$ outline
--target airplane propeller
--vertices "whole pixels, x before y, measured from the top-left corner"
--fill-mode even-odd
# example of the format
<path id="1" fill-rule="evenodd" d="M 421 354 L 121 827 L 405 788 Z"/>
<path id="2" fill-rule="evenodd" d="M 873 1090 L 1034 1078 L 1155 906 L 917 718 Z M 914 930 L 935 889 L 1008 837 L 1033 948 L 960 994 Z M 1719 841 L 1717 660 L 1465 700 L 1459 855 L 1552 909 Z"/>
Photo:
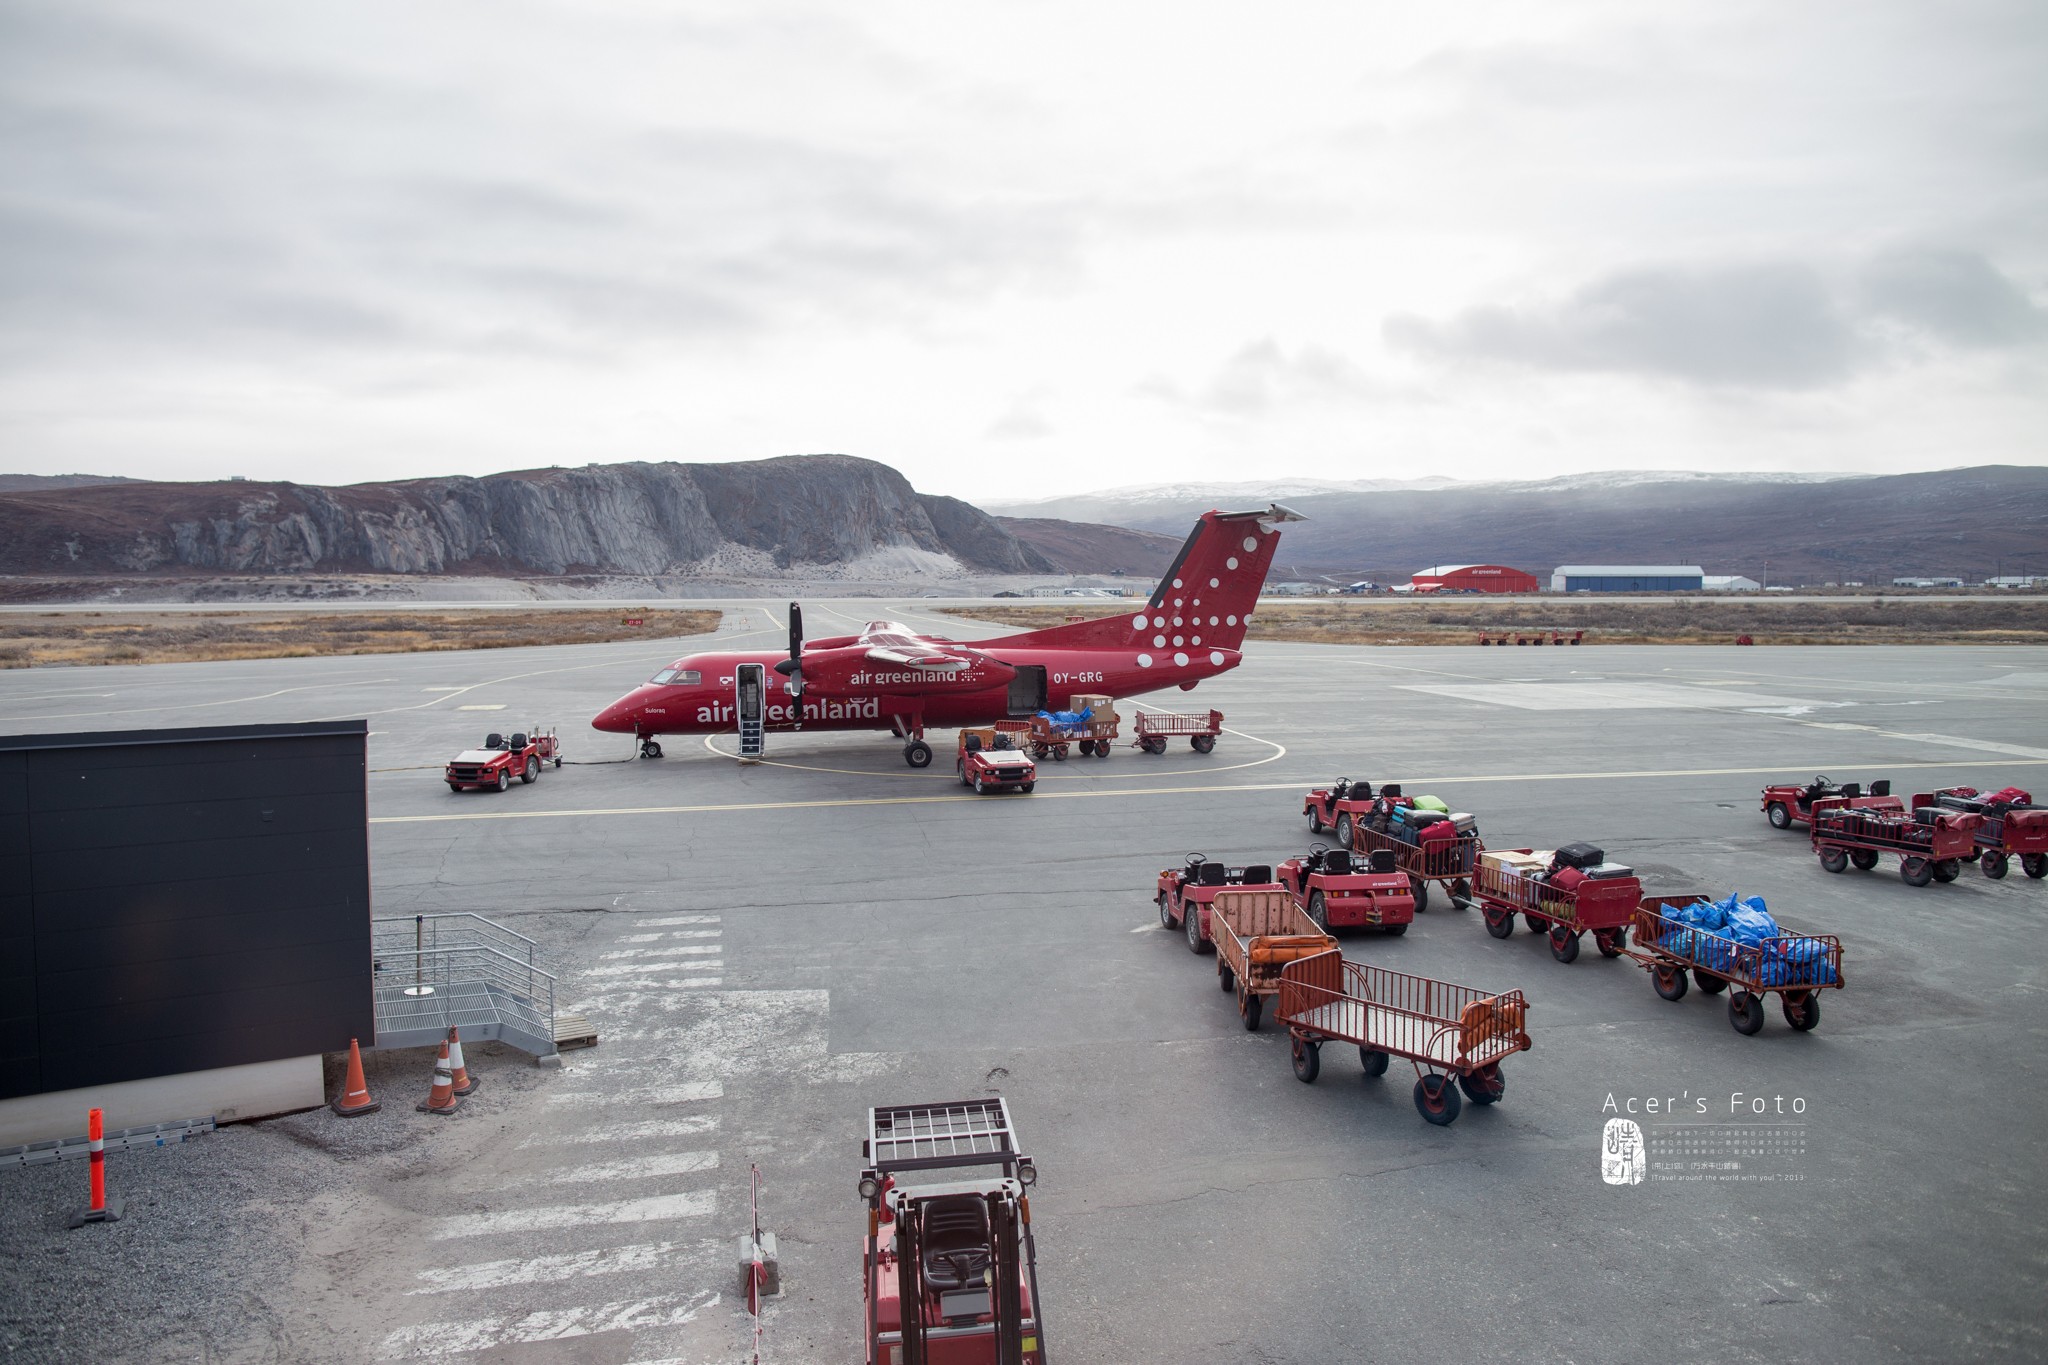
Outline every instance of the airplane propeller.
<path id="1" fill-rule="evenodd" d="M 789 608 L 789 659 L 776 665 L 776 671 L 783 674 L 789 679 L 785 689 L 792 698 L 801 698 L 804 690 L 801 655 L 803 643 L 803 630 L 800 603 L 792 602 Z"/>

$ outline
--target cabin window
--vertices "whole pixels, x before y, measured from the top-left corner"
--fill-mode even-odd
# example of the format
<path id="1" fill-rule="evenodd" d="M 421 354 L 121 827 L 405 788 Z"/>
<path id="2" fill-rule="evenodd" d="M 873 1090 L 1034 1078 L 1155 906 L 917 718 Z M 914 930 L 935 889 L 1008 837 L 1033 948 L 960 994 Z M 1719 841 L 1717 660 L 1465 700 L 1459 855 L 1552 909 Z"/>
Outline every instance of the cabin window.
<path id="1" fill-rule="evenodd" d="M 701 673 L 696 670 L 684 670 L 669 666 L 660 671 L 649 680 L 652 685 L 677 685 L 682 686 L 695 685 L 701 683 Z"/>

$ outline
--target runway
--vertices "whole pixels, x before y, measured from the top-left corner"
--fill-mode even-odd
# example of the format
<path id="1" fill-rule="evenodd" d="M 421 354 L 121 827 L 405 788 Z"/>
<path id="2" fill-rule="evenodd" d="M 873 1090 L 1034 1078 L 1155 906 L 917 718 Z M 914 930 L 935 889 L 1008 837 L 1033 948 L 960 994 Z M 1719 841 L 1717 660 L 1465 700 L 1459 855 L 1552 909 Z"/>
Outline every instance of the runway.
<path id="1" fill-rule="evenodd" d="M 376 913 L 476 910 L 537 938 L 603 1041 L 562 1070 L 487 1087 L 400 1185 L 386 1160 L 344 1168 L 354 1186 L 306 1241 L 290 1317 L 347 1301 L 363 1311 L 319 1324 L 341 1359 L 569 1360 L 610 1365 L 743 1360 L 732 1242 L 746 1226 L 749 1163 L 762 1169 L 764 1222 L 781 1240 L 784 1295 L 767 1309 L 768 1360 L 859 1361 L 860 1132 L 869 1104 L 1003 1094 L 1042 1174 L 1032 1199 L 1051 1358 L 1061 1362 L 1719 1358 L 1746 1361 L 2041 1357 L 2042 1040 L 2048 1025 L 2041 933 L 2048 885 L 2018 875 L 1912 889 L 1893 872 L 1825 874 L 1801 834 L 1771 830 L 1756 807 L 1765 780 L 1891 778 L 1901 794 L 1960 782 L 2048 789 L 2048 650 L 2024 648 L 1372 648 L 1252 643 L 1236 673 L 1137 703 L 1222 709 L 1230 729 L 1215 750 L 1047 763 L 1036 795 L 974 798 L 953 781 L 947 733 L 931 770 L 910 772 L 887 735 L 771 734 L 768 763 L 742 767 L 694 739 L 669 739 L 664 760 L 632 761 L 630 739 L 586 729 L 600 707 L 700 642 L 640 641 L 544 650 L 0 672 L 0 732 L 23 733 L 367 717 Z M 1656 890 L 1758 893 L 1791 928 L 1841 936 L 1847 989 L 1826 994 L 1820 1028 L 1796 1034 L 1773 1007 L 1755 1038 L 1731 1030 L 1722 996 L 1663 1001 L 1629 959 L 1556 963 L 1535 934 L 1499 941 L 1437 896 L 1405 938 L 1344 937 L 1349 957 L 1529 999 L 1533 1050 L 1508 1060 L 1506 1099 L 1437 1129 L 1417 1116 L 1404 1063 L 1372 1080 L 1328 1047 L 1315 1085 L 1293 1076 L 1284 1032 L 1245 1032 L 1208 959 L 1158 927 L 1152 883 L 1186 854 L 1273 863 L 1308 846 L 1299 793 L 1339 776 L 1398 782 L 1475 813 L 1490 847 L 1596 842 Z M 449 794 L 438 765 L 486 731 L 556 725 L 572 764 L 504 793 Z M 1603 1124 L 1620 1115 L 1674 1152 L 1667 1179 L 1610 1187 L 1599 1174 Z M 805 603 L 815 635 L 882 615 L 964 638 L 977 632 L 930 601 Z M 778 640 L 782 604 L 725 602 L 724 640 Z M 407 1101 L 378 1118 L 426 1127 Z"/>

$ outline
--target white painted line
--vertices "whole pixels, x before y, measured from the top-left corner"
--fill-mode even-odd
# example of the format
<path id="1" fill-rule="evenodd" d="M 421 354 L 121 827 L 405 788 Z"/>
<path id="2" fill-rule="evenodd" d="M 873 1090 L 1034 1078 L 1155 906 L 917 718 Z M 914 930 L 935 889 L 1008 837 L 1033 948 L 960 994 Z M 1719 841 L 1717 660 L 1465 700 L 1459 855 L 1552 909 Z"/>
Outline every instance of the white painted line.
<path id="1" fill-rule="evenodd" d="M 417 1272 L 417 1278 L 427 1283 L 407 1292 L 411 1295 L 482 1290 L 549 1281 L 655 1269 L 679 1247 L 675 1242 L 657 1242 L 530 1258 L 499 1260 L 456 1267 L 430 1268 Z"/>
<path id="2" fill-rule="evenodd" d="M 454 709 L 461 711 L 496 711 L 506 709 L 506 704 L 465 704 Z"/>
<path id="3" fill-rule="evenodd" d="M 574 1184 L 694 1174 L 716 1169 L 720 1161 L 716 1151 L 685 1151 L 653 1155 L 568 1169 L 553 1176 L 548 1184 Z"/>
<path id="4" fill-rule="evenodd" d="M 711 1216 L 716 1210 L 715 1191 L 692 1191 L 640 1199 L 589 1205 L 547 1206 L 454 1216 L 432 1220 L 429 1235 L 434 1241 L 508 1233 L 519 1233 L 606 1224 L 625 1224 Z"/>
<path id="5" fill-rule="evenodd" d="M 724 1090 L 720 1081 L 686 1083 L 674 1086 L 610 1092 L 553 1092 L 547 1096 L 550 1104 L 650 1105 L 654 1106 L 694 1102 L 722 1098 Z"/>
<path id="6" fill-rule="evenodd" d="M 645 949 L 628 949 L 611 951 L 600 954 L 600 960 L 611 960 L 678 955 L 713 955 L 723 952 L 720 945 L 672 945 L 664 947 Z"/>
<path id="7" fill-rule="evenodd" d="M 579 1008 L 586 1011 L 610 1011 L 614 1009 L 629 1009 L 659 1004 L 659 993 L 669 991 L 712 989 L 722 986 L 722 976 L 701 976 L 696 978 L 638 979 L 608 982 L 622 993 L 595 996 L 588 999 Z"/>
<path id="8" fill-rule="evenodd" d="M 696 961 L 674 961 L 638 962 L 586 969 L 582 974 L 587 977 L 612 977 L 673 970 L 710 971 L 721 970 L 721 962 L 716 959 L 705 959 Z"/>
<path id="9" fill-rule="evenodd" d="M 650 933 L 624 936 L 615 941 L 622 943 L 645 943 L 665 940 L 715 938 L 722 936 L 722 930 L 680 930 L 667 933 Z"/>
<path id="10" fill-rule="evenodd" d="M 436 693 L 457 692 L 467 690 L 464 686 L 431 686 L 421 689 L 425 692 Z"/>
<path id="11" fill-rule="evenodd" d="M 689 924 L 718 924 L 722 922 L 720 916 L 705 914 L 684 914 L 658 918 L 645 918 L 634 921 L 634 927 L 662 927 Z"/>
<path id="12" fill-rule="evenodd" d="M 521 1149 L 541 1146 L 602 1143 L 607 1142 L 638 1142 L 700 1135 L 718 1129 L 720 1119 L 713 1114 L 674 1120 L 657 1120 L 617 1125 L 594 1131 L 529 1135 L 518 1144 Z"/>
<path id="13" fill-rule="evenodd" d="M 422 1359 L 614 1332 L 675 1326 L 690 1322 L 702 1310 L 720 1302 L 716 1293 L 689 1297 L 657 1297 L 592 1306 L 532 1312 L 517 1318 L 482 1318 L 467 1322 L 422 1324 L 399 1329 L 385 1338 L 378 1351 L 379 1360 Z"/>

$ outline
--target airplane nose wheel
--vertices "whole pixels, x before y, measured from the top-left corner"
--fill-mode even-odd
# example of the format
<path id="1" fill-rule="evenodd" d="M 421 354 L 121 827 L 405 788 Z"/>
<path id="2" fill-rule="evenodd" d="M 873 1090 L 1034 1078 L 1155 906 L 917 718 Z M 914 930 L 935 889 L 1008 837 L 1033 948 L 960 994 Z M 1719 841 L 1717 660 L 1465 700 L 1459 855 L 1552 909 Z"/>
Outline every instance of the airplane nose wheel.
<path id="1" fill-rule="evenodd" d="M 655 739 L 646 738 L 641 741 L 639 751 L 640 757 L 650 759 L 659 759 L 664 755 L 661 746 Z"/>
<path id="2" fill-rule="evenodd" d="M 903 751 L 906 763 L 913 768 L 924 768 L 929 766 L 932 760 L 933 752 L 929 744 L 920 739 L 915 739 L 907 743 Z"/>

